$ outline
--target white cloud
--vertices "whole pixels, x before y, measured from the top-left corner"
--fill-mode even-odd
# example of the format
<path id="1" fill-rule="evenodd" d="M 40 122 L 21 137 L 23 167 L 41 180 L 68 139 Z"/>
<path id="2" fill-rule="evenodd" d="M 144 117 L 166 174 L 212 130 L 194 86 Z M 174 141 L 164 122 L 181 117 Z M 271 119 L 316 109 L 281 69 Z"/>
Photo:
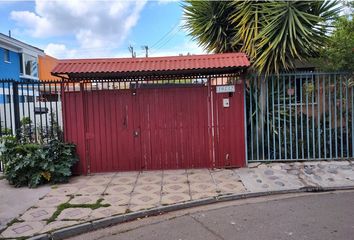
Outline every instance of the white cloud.
<path id="1" fill-rule="evenodd" d="M 52 43 L 48 44 L 44 50 L 45 50 L 45 52 L 51 56 L 54 56 L 58 58 L 74 58 L 78 55 L 76 50 L 72 49 L 71 50 L 67 48 L 64 44 L 59 44 Z"/>
<path id="2" fill-rule="evenodd" d="M 131 30 L 136 24 L 139 18 L 141 11 L 146 4 L 146 0 L 116 1 L 103 1 L 57 0 L 35 0 L 35 12 L 25 11 L 11 11 L 11 18 L 30 35 L 37 38 L 42 38 L 74 36 L 79 47 L 76 51 L 77 57 L 83 56 L 87 57 L 92 56 L 97 56 L 97 49 L 107 49 L 105 51 L 109 53 L 108 49 L 118 48 L 126 38 Z M 75 50 L 67 49 L 65 45 L 60 43 L 51 43 L 46 48 L 47 51 L 54 52 L 59 55 L 53 55 L 57 57 L 61 56 L 67 52 L 69 58 Z M 88 51 L 90 48 L 95 51 Z"/>
<path id="3" fill-rule="evenodd" d="M 175 3 L 179 1 L 180 0 L 158 0 L 158 4 L 164 4 Z"/>

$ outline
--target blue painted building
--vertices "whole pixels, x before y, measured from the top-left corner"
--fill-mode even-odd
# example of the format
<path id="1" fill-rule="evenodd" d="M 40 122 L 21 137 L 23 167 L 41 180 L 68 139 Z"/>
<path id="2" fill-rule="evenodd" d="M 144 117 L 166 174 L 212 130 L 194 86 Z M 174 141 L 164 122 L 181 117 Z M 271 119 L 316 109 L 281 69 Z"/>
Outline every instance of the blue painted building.
<path id="1" fill-rule="evenodd" d="M 30 45 L 6 35 L 0 33 L 0 103 L 7 103 L 10 101 L 11 89 L 10 85 L 5 83 L 1 83 L 1 80 L 12 80 L 20 82 L 25 81 L 39 81 L 38 74 L 38 60 L 39 56 L 45 56 L 44 51 L 36 47 Z M 21 103 L 21 97 L 20 100 Z"/>
<path id="2" fill-rule="evenodd" d="M 0 33 L 0 79 L 12 79 L 16 81 L 38 81 L 38 57 L 45 55 L 43 50 L 25 43 L 6 35 Z"/>

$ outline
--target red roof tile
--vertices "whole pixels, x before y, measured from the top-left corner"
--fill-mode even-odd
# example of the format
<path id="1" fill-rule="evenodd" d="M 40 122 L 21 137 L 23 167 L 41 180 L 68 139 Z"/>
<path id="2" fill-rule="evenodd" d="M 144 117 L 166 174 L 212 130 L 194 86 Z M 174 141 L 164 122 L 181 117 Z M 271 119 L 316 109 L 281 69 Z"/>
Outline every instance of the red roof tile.
<path id="1" fill-rule="evenodd" d="M 239 68 L 248 67 L 250 63 L 247 57 L 244 53 L 226 53 L 222 54 L 191 55 L 183 56 L 156 57 L 142 58 L 113 58 L 91 59 L 76 59 L 60 60 L 56 66 L 52 71 L 52 74 L 56 75 L 61 74 L 66 74 L 70 76 L 82 77 L 109 76 L 117 75 L 118 76 L 146 74 L 183 74 L 203 72 L 211 72 L 220 73 L 224 70 L 231 70 Z"/>

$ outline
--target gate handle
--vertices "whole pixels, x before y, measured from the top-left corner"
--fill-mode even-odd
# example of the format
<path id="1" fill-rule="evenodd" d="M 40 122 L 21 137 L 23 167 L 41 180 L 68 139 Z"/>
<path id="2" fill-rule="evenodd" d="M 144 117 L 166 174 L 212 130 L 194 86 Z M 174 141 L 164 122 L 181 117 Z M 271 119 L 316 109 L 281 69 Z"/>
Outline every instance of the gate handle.
<path id="1" fill-rule="evenodd" d="M 139 135 L 139 131 L 135 130 L 133 133 L 134 138 L 135 137 L 138 137 Z"/>

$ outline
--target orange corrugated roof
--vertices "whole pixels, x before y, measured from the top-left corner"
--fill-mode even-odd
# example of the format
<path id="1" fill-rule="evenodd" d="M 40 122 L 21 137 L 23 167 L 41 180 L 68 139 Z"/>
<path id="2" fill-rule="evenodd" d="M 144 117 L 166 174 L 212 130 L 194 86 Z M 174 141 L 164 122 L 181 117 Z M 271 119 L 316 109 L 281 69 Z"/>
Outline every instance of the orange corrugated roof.
<path id="1" fill-rule="evenodd" d="M 244 53 L 224 53 L 222 54 L 212 54 L 198 55 L 176 56 L 160 57 L 138 58 L 112 58 L 90 59 L 74 59 L 60 60 L 56 66 L 52 71 L 52 74 L 58 75 L 63 74 L 79 77 L 111 76 L 115 75 L 120 76 L 124 76 L 144 74 L 177 74 L 179 73 L 186 74 L 200 70 L 204 70 L 215 71 L 215 73 L 221 72 L 226 69 L 230 70 L 233 69 L 247 67 L 251 65 L 247 57 Z"/>

